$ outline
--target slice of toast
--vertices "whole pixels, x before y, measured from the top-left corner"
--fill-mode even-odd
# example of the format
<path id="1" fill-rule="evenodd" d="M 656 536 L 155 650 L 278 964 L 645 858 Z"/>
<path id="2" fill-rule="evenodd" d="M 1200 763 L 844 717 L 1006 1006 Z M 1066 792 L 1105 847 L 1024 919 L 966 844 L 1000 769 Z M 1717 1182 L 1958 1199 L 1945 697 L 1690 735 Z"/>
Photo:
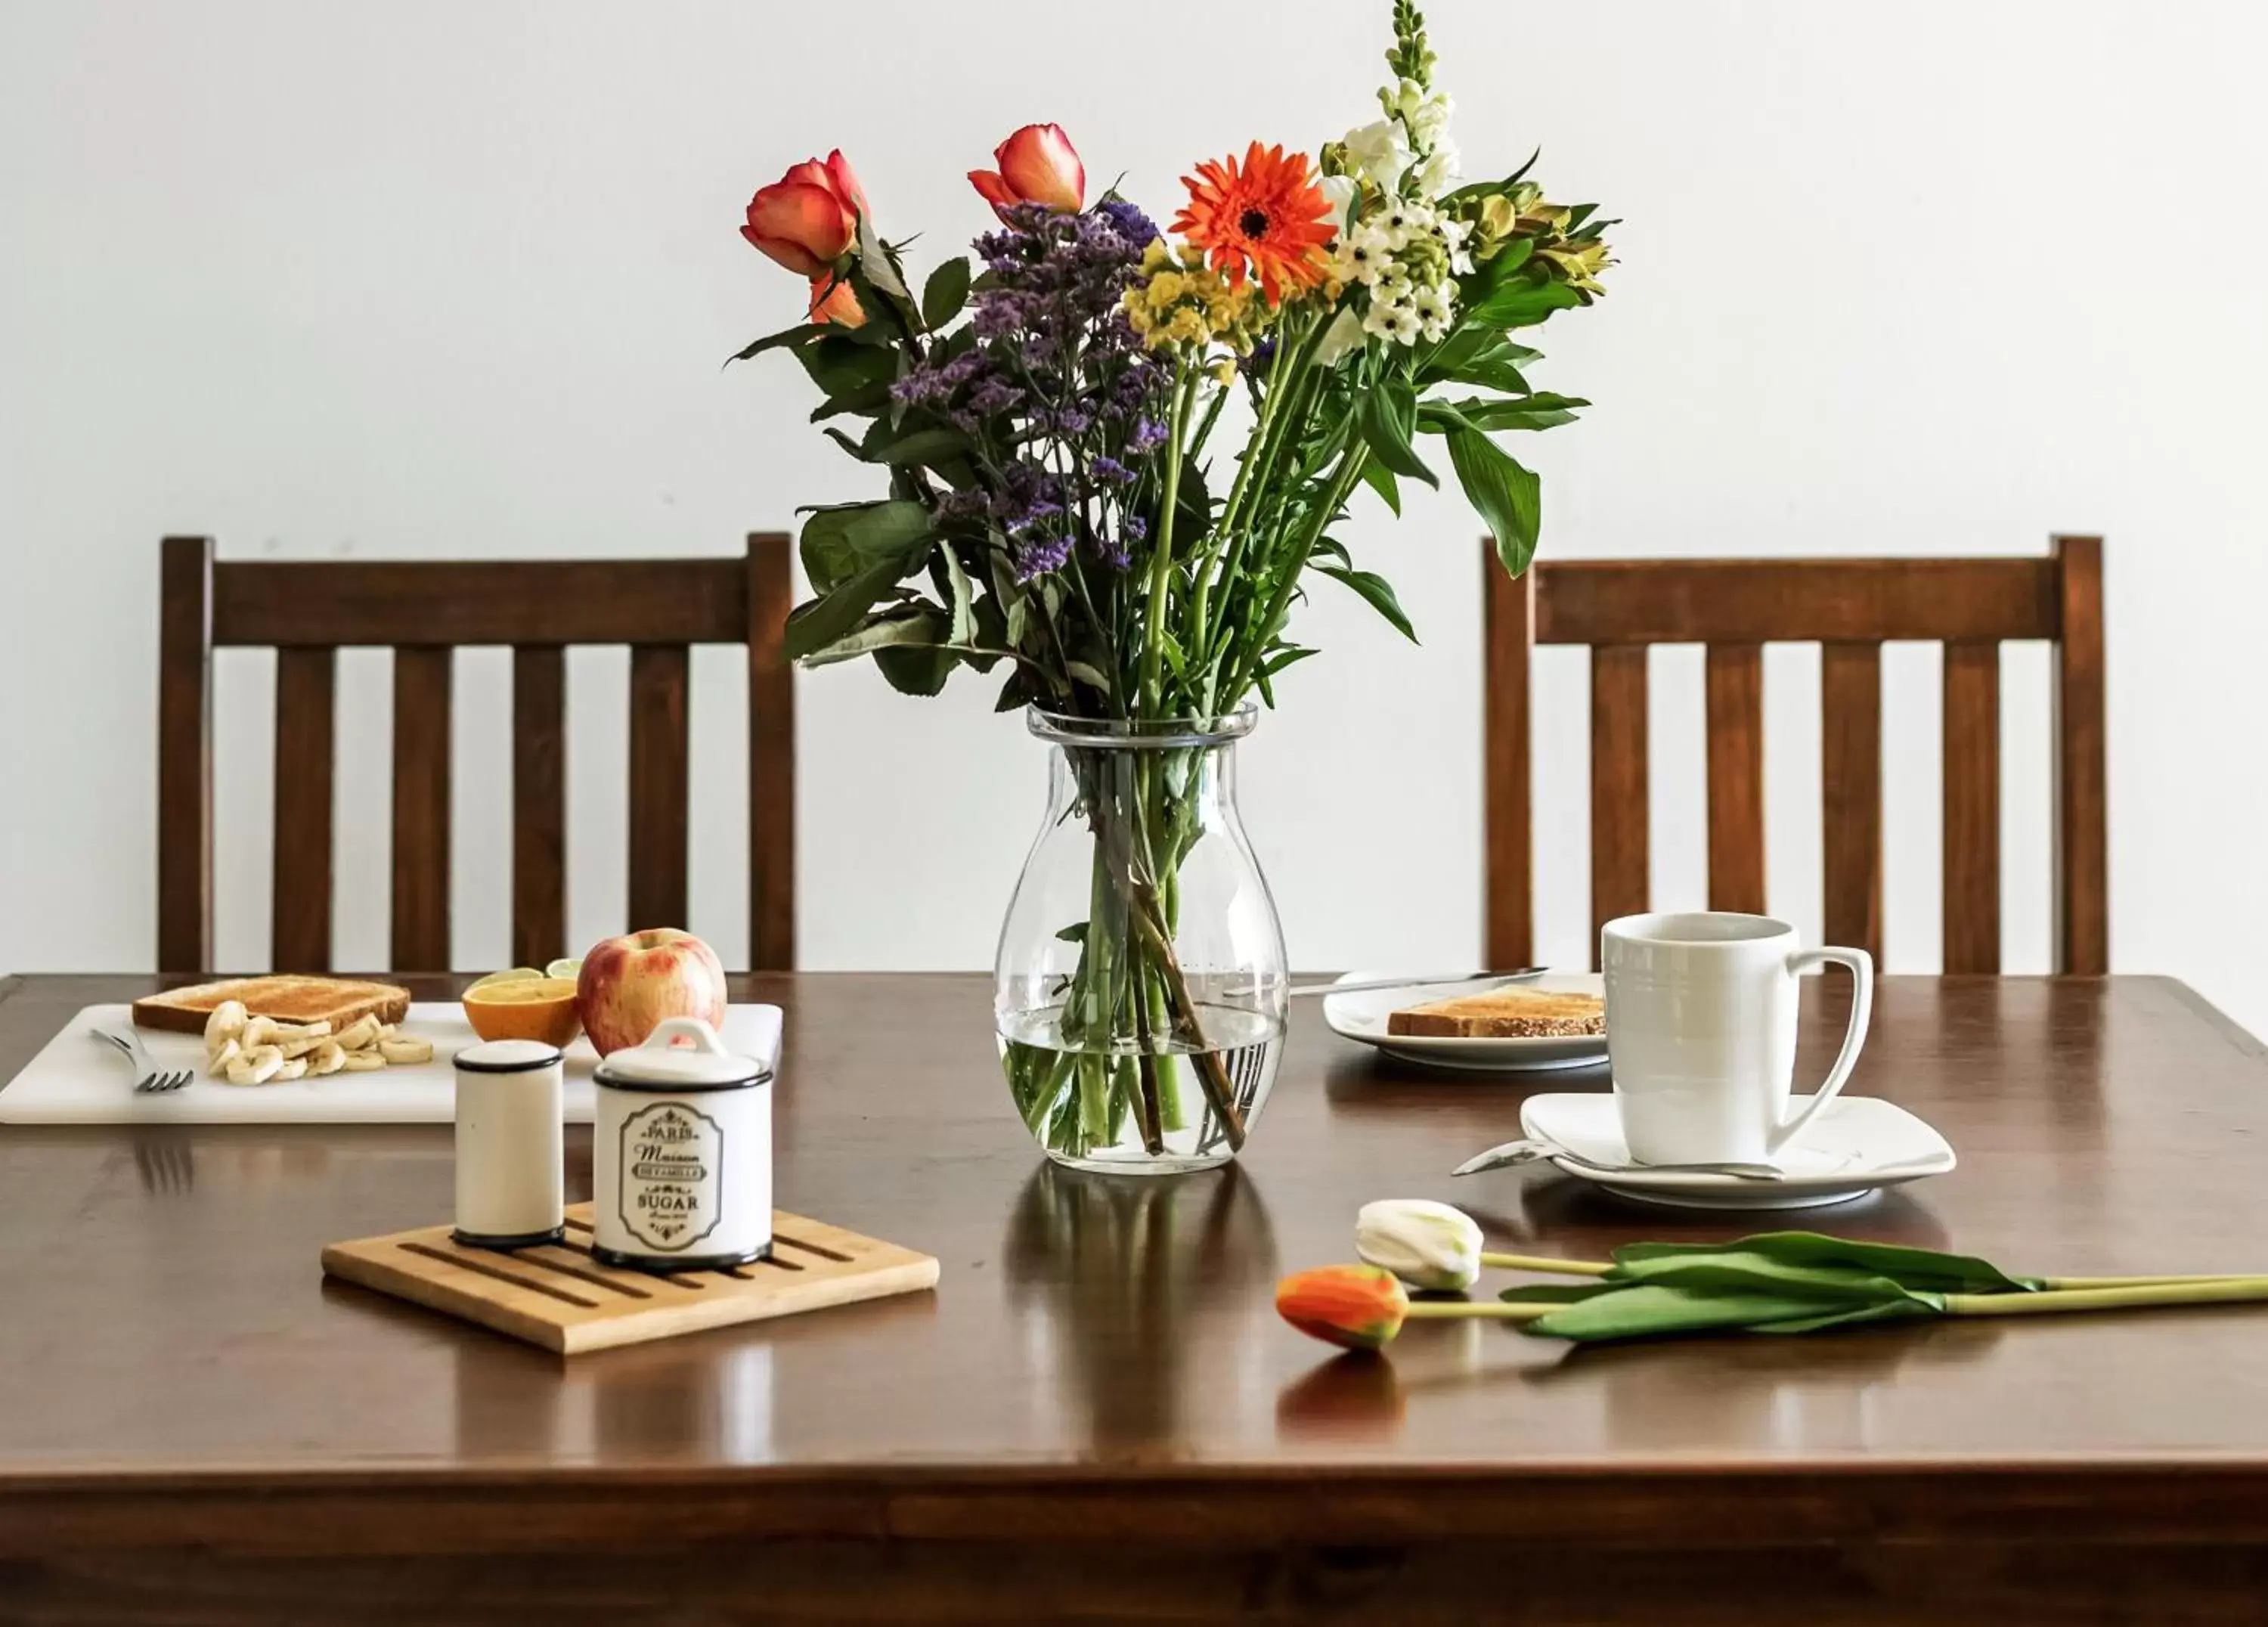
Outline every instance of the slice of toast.
<path id="1" fill-rule="evenodd" d="M 1604 1034 L 1603 999 L 1594 994 L 1537 990 L 1515 986 L 1453 998 L 1390 1012 L 1388 1027 L 1388 1034 L 1447 1037 L 1572 1037 Z"/>
<path id="2" fill-rule="evenodd" d="M 296 1024 L 328 1021 L 335 1034 L 366 1013 L 383 1022 L 399 1022 L 406 1017 L 411 997 L 408 990 L 387 983 L 301 975 L 276 975 L 230 979 L 179 989 L 134 1002 L 132 1022 L 144 1027 L 202 1034 L 211 1012 L 225 1000 L 242 1002 L 249 1014 Z"/>

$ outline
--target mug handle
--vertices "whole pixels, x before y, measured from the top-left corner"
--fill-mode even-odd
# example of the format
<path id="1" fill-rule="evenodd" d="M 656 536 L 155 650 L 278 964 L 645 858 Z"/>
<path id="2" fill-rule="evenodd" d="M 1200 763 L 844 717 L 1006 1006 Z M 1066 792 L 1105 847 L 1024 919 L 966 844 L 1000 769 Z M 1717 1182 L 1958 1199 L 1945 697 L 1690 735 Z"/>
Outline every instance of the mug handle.
<path id="1" fill-rule="evenodd" d="M 657 1025 L 644 1043 L 644 1048 L 666 1048 L 681 1038 L 690 1042 L 690 1048 L 711 1055 L 724 1056 L 728 1054 L 715 1029 L 703 1019 L 687 1016 L 667 1018 Z"/>
<path id="2" fill-rule="evenodd" d="M 1793 952 L 1786 965 L 1792 977 L 1812 967 L 1834 964 L 1845 965 L 1854 976 L 1854 990 L 1849 1023 L 1841 1049 L 1824 1082 L 1802 1110 L 1774 1129 L 1766 1139 L 1767 1154 L 1776 1154 L 1794 1138 L 1818 1113 L 1838 1094 L 1850 1076 L 1863 1049 L 1870 1020 L 1874 972 L 1873 958 L 1866 950 L 1835 946 Z"/>

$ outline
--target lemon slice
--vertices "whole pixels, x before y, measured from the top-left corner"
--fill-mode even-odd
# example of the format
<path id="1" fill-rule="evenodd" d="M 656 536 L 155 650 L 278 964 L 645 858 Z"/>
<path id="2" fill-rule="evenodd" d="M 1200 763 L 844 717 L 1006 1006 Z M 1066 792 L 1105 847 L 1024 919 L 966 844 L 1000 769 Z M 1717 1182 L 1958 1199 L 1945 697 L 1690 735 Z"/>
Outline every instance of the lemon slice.
<path id="1" fill-rule="evenodd" d="M 499 974 L 468 987 L 462 999 L 468 1004 L 498 1005 L 536 1004 L 573 998 L 577 990 L 572 980 L 548 977 L 536 974 L 526 975 Z"/>
<path id="2" fill-rule="evenodd" d="M 551 961 L 544 969 L 543 975 L 549 978 L 574 980 L 579 976 L 583 963 L 581 958 L 564 958 Z"/>

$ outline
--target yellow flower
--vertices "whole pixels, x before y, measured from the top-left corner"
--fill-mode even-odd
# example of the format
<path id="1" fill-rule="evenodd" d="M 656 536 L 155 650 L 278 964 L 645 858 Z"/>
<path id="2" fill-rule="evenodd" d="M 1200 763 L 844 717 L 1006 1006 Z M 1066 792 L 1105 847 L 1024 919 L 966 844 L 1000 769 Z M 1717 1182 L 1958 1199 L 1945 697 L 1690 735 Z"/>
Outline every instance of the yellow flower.
<path id="1" fill-rule="evenodd" d="M 1203 342 L 1209 336 L 1204 320 L 1195 309 L 1185 306 L 1175 312 L 1165 329 L 1169 338 L 1182 342 L 1197 343 Z"/>
<path id="2" fill-rule="evenodd" d="M 1210 371 L 1216 380 L 1224 387 L 1233 385 L 1237 376 L 1237 364 L 1233 361 L 1225 358 L 1211 364 Z"/>
<path id="3" fill-rule="evenodd" d="M 1162 312 L 1182 297 L 1185 288 L 1186 279 L 1173 271 L 1161 271 L 1152 279 L 1147 287 L 1146 301 L 1153 311 Z"/>
<path id="4" fill-rule="evenodd" d="M 1130 326 L 1137 335 L 1145 335 L 1150 332 L 1153 324 L 1153 319 L 1148 311 L 1138 304 L 1130 304 L 1126 311 L 1127 319 Z"/>

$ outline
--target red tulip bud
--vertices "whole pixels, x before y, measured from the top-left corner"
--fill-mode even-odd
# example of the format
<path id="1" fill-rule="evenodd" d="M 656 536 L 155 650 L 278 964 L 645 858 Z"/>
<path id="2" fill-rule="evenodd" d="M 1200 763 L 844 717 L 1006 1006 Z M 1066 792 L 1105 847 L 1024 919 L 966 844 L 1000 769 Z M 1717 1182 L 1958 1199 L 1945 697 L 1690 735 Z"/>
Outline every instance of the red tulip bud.
<path id="1" fill-rule="evenodd" d="M 1279 1314 L 1294 1327 L 1314 1337 L 1351 1349 L 1376 1350 L 1399 1333 L 1410 1305 L 1401 1282 L 1389 1271 L 1373 1266 L 1345 1264 L 1313 1269 L 1285 1277 L 1277 1286 L 1276 1305 Z"/>

